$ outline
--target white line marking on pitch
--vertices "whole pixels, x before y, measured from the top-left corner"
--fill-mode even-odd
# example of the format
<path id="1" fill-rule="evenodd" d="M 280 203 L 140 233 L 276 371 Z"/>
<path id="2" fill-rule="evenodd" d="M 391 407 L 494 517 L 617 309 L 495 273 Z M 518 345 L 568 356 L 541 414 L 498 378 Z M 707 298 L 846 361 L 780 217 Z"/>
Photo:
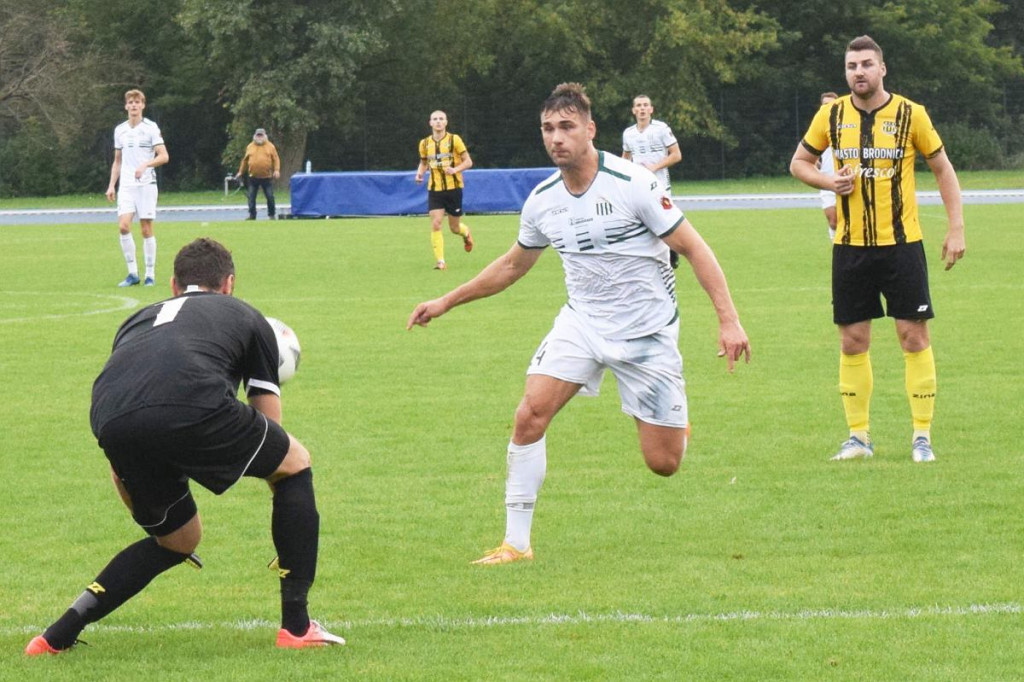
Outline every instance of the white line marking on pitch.
<path id="1" fill-rule="evenodd" d="M 830 620 L 884 620 L 1017 614 L 1024 613 L 1024 605 L 1012 603 L 974 604 L 967 606 L 931 606 L 876 610 L 808 609 L 790 612 L 745 610 L 713 614 L 655 615 L 629 612 L 560 614 L 556 613 L 538 616 L 493 616 L 454 618 L 441 615 L 344 621 L 321 620 L 327 626 L 344 630 L 380 627 L 388 628 L 411 627 L 451 630 L 464 630 L 516 626 L 548 626 L 611 623 L 681 624 L 707 622 L 791 621 Z M 145 633 L 175 631 L 195 631 L 221 629 L 248 631 L 278 628 L 279 623 L 260 619 L 247 619 L 217 623 L 193 621 L 146 626 L 92 624 L 89 631 Z M 42 629 L 38 626 L 0 628 L 3 635 L 36 633 Z"/>
<path id="2" fill-rule="evenodd" d="M 102 314 L 132 309 L 140 305 L 139 300 L 129 297 L 110 294 L 97 294 L 74 292 L 46 292 L 16 291 L 0 291 L 0 295 L 21 296 L 44 296 L 57 297 L 80 296 L 99 299 L 107 299 L 119 302 L 118 306 L 70 313 L 60 314 L 47 314 L 16 318 L 0 319 L 0 324 L 31 321 L 64 319 L 66 318 Z"/>

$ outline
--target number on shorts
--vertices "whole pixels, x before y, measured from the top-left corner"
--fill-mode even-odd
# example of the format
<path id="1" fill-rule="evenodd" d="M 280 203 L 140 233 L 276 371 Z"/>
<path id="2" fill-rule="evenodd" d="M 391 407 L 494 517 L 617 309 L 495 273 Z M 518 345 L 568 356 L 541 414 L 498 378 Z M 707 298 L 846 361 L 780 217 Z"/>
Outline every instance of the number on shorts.
<path id="1" fill-rule="evenodd" d="M 534 358 L 535 364 L 539 366 L 543 358 L 546 353 L 547 342 L 545 341 L 538 350 Z"/>

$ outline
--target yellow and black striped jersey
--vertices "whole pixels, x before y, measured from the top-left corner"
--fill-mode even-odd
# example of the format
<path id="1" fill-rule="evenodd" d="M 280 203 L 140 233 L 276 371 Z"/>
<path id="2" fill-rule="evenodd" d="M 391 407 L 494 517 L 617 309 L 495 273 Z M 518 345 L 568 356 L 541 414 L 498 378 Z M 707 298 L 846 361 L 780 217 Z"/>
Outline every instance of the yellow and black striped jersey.
<path id="1" fill-rule="evenodd" d="M 820 156 L 826 148 L 832 148 L 835 171 L 852 165 L 856 178 L 853 192 L 847 196 L 837 195 L 837 228 L 835 243 L 859 246 L 877 246 L 920 241 L 922 237 L 916 200 L 914 164 L 917 152 L 929 159 L 941 151 L 943 145 L 924 107 L 901 96 L 890 93 L 889 101 L 872 112 L 861 111 L 854 106 L 848 94 L 822 106 L 815 116 L 802 142 L 806 150 Z"/>
<path id="2" fill-rule="evenodd" d="M 443 169 L 460 165 L 463 155 L 467 153 L 467 149 L 460 136 L 448 132 L 440 140 L 435 140 L 432 135 L 427 137 L 420 141 L 419 148 L 420 160 L 426 162 L 429 169 L 430 175 L 428 186 L 428 191 L 440 191 L 463 188 L 463 180 L 461 172 L 450 176 L 444 173 Z"/>

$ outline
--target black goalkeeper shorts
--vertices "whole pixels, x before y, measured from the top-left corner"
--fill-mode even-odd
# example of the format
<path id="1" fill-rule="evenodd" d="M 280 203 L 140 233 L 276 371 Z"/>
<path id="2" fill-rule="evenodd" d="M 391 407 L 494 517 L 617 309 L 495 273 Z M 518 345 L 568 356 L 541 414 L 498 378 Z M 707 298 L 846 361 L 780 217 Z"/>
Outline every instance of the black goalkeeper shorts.
<path id="1" fill-rule="evenodd" d="M 267 478 L 278 468 L 289 450 L 290 442 L 287 431 L 244 402 L 233 401 L 216 410 L 176 406 L 164 406 L 143 408 L 118 417 L 100 427 L 98 437 L 100 445 L 131 498 L 134 520 L 151 535 L 161 536 L 178 529 L 191 519 L 196 510 L 188 485 L 189 478 L 219 496 L 244 476 Z"/>

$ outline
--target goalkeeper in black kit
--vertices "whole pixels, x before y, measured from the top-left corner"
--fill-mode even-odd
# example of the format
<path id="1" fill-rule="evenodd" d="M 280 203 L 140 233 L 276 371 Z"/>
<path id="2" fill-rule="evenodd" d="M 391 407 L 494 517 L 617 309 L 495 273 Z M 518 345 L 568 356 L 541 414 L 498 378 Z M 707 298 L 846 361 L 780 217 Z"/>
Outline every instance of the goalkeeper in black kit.
<path id="1" fill-rule="evenodd" d="M 182 563 L 202 567 L 195 553 L 203 531 L 189 484 L 191 479 L 219 496 L 244 476 L 265 479 L 273 490 L 272 533 L 280 579 L 282 618 L 275 645 L 286 649 L 345 644 L 307 615 L 307 596 L 316 574 L 319 528 L 309 451 L 281 427 L 281 404 L 278 371 L 278 348 L 272 327 L 258 310 L 233 296 L 235 273 L 231 252 L 214 240 L 198 239 L 182 248 L 176 257 L 171 287 L 174 297 L 146 307 L 131 316 L 117 331 L 111 356 L 93 386 L 91 427 L 111 466 L 113 485 L 147 537 L 123 548 L 60 617 L 27 645 L 26 655 L 57 654 L 71 649 L 86 626 L 106 616 L 144 589 L 156 576 Z M 240 383 L 246 388 L 246 403 L 236 397 Z"/>

